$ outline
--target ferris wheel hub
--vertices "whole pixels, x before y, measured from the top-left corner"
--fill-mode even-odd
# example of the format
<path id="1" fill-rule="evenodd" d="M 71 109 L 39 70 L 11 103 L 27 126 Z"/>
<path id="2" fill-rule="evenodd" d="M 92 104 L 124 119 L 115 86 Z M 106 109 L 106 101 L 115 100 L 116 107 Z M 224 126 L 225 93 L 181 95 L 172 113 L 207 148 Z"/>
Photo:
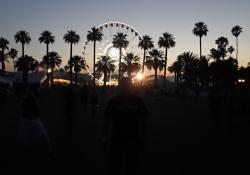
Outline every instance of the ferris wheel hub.
<path id="1" fill-rule="evenodd" d="M 102 56 L 109 56 L 115 63 L 116 70 L 113 74 L 117 74 L 119 62 L 120 54 L 120 49 L 113 46 L 112 42 L 113 40 L 114 35 L 118 33 L 124 33 L 127 37 L 129 44 L 127 48 L 122 48 L 122 58 L 126 56 L 127 54 L 128 53 L 143 54 L 142 52 L 138 50 L 138 44 L 142 37 L 138 31 L 129 25 L 124 23 L 118 22 L 109 22 L 98 26 L 97 28 L 103 35 L 103 40 L 97 43 L 96 55 L 96 59 L 100 58 Z M 86 41 L 83 48 L 83 55 L 90 64 L 96 64 L 90 61 L 92 61 L 93 49 L 90 42 Z M 113 85 L 117 83 L 117 75 L 114 80 L 110 78 L 109 82 L 106 83 L 111 85 Z M 101 85 L 103 84 L 103 74 L 100 78 L 96 78 L 96 82 Z M 88 70 L 90 69 L 86 68 L 87 71 L 92 78 L 94 78 L 93 74 L 91 72 L 94 70 Z"/>
<path id="2" fill-rule="evenodd" d="M 103 50 L 103 55 L 111 57 L 112 59 L 113 60 L 117 63 L 119 59 L 120 55 L 120 51 L 119 49 L 114 47 L 112 43 L 108 43 L 110 44 L 107 44 L 105 48 Z M 126 56 L 126 51 L 123 47 L 122 50 L 122 57 Z"/>

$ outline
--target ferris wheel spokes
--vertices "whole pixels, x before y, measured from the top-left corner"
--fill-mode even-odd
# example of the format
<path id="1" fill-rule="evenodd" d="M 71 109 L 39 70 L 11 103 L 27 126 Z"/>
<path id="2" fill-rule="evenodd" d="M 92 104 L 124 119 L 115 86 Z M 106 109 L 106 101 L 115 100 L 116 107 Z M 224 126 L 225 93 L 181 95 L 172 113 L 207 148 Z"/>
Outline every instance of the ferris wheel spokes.
<path id="1" fill-rule="evenodd" d="M 116 69 L 115 73 L 112 73 L 112 77 L 116 79 L 117 79 L 117 61 L 119 60 L 119 56 L 120 54 L 118 49 L 113 47 L 112 41 L 113 41 L 114 36 L 118 33 L 123 33 L 127 35 L 127 40 L 128 40 L 131 47 L 129 46 L 127 49 L 123 48 L 122 55 L 125 56 L 127 52 L 132 52 L 137 54 L 139 49 L 137 50 L 136 50 L 138 43 L 141 38 L 140 34 L 135 29 L 128 25 L 123 23 L 117 22 L 109 22 L 101 25 L 97 27 L 103 34 L 102 38 L 103 37 L 101 42 L 97 42 L 98 44 L 98 48 L 97 46 L 96 53 L 97 57 L 102 56 L 111 56 L 112 60 L 116 60 Z M 90 47 L 93 47 L 93 43 L 89 42 L 85 42 L 83 53 L 84 56 L 89 63 L 87 64 L 94 64 L 93 60 L 90 56 L 94 55 L 93 54 L 93 49 L 90 49 Z M 102 84 L 103 82 L 103 75 L 100 75 L 102 76 L 96 78 L 98 84 Z M 87 69 L 87 71 L 91 76 L 93 79 L 93 76 L 90 71 L 90 70 Z M 138 38 L 138 41 L 135 39 Z"/>

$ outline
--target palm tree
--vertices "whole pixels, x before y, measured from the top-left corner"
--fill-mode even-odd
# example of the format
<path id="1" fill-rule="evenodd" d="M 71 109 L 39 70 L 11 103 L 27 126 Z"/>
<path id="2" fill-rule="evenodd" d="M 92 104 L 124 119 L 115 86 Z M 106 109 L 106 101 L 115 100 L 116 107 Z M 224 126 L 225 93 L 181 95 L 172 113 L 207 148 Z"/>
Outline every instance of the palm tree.
<path id="1" fill-rule="evenodd" d="M 185 80 L 187 84 L 192 85 L 194 82 L 197 86 L 198 75 L 199 67 L 199 60 L 197 55 L 192 52 L 184 52 L 184 53 L 178 56 L 178 60 L 179 58 L 182 62 L 183 68 L 183 77 Z"/>
<path id="2" fill-rule="evenodd" d="M 173 64 L 168 67 L 168 70 L 170 73 L 174 73 L 174 78 L 176 84 L 177 81 L 177 73 L 174 67 L 174 65 L 175 61 Z"/>
<path id="3" fill-rule="evenodd" d="M 104 75 L 104 85 L 103 85 L 105 88 L 107 80 L 107 75 L 115 71 L 115 63 L 114 65 L 115 61 L 113 60 L 112 59 L 112 58 L 108 56 L 100 56 L 102 57 L 98 58 L 98 60 L 96 64 L 97 72 L 99 73 L 103 73 Z"/>
<path id="4" fill-rule="evenodd" d="M 230 58 L 232 55 L 232 54 L 235 50 L 233 46 L 230 46 L 227 51 L 230 53 Z"/>
<path id="5" fill-rule="evenodd" d="M 200 60 L 202 57 L 202 38 L 203 36 L 207 36 L 208 29 L 206 24 L 202 22 L 197 22 L 199 23 L 196 23 L 194 28 L 193 31 L 192 31 L 195 36 L 199 36 L 200 42 Z"/>
<path id="6" fill-rule="evenodd" d="M 70 57 L 69 62 L 72 63 L 72 61 L 70 61 L 72 58 L 72 48 L 73 44 L 77 44 L 80 40 L 80 36 L 78 34 L 77 35 L 75 31 L 71 30 L 67 32 L 64 36 L 64 41 L 69 44 L 70 44 Z M 70 66 L 70 84 L 72 84 L 73 80 L 73 69 L 72 71 L 73 66 L 71 64 Z"/>
<path id="7" fill-rule="evenodd" d="M 61 58 L 57 52 L 49 52 L 48 56 L 50 60 L 51 74 L 51 84 L 53 87 L 54 83 L 54 70 L 55 68 L 60 66 L 62 62 L 63 61 L 59 58 Z"/>
<path id="8" fill-rule="evenodd" d="M 208 87 L 209 83 L 209 58 L 208 58 L 204 56 L 203 55 L 201 59 L 199 59 L 198 71 L 198 75 L 199 81 L 202 87 Z"/>
<path id="9" fill-rule="evenodd" d="M 65 65 L 63 69 L 65 71 L 63 72 L 68 72 L 70 68 L 70 66 L 69 65 Z"/>
<path id="10" fill-rule="evenodd" d="M 238 61 L 238 37 L 242 32 L 242 28 L 241 27 L 237 25 L 238 26 L 234 26 L 231 31 L 232 33 L 236 38 L 236 58 Z"/>
<path id="11" fill-rule="evenodd" d="M 50 31 L 44 30 L 46 31 L 44 31 L 40 34 L 41 36 L 39 38 L 39 42 L 42 43 L 46 44 L 46 55 L 48 55 L 49 51 L 49 44 L 51 44 L 55 42 L 55 38 Z"/>
<path id="12" fill-rule="evenodd" d="M 169 33 L 168 34 L 167 32 L 162 34 L 164 35 L 160 37 L 158 42 L 158 46 L 161 48 L 165 48 L 165 60 L 164 75 L 164 79 L 166 79 L 166 74 L 168 54 L 168 49 L 174 47 L 175 47 L 176 42 L 173 40 L 175 40 L 173 35 Z"/>
<path id="13" fill-rule="evenodd" d="M 93 77 L 94 75 L 93 79 L 93 83 L 95 87 L 96 73 L 95 67 L 96 53 L 96 44 L 97 40 L 99 43 L 102 39 L 103 34 L 102 34 L 100 30 L 94 27 L 90 30 L 92 31 L 88 31 L 87 38 L 88 41 L 92 41 L 94 43 L 93 52 Z"/>
<path id="14" fill-rule="evenodd" d="M 224 59 L 226 57 L 227 51 L 227 47 L 229 43 L 227 38 L 226 38 L 222 36 L 223 37 L 218 38 L 215 42 L 216 43 L 218 47 L 218 51 L 221 53 L 221 57 Z"/>
<path id="15" fill-rule="evenodd" d="M 149 52 L 149 56 L 146 57 L 146 59 L 145 63 L 147 67 L 149 70 L 154 69 L 155 73 L 155 87 L 157 87 L 157 83 L 158 69 L 161 71 L 163 70 L 165 66 L 165 62 L 163 58 L 163 52 L 161 50 L 153 49 L 153 50 Z"/>
<path id="16" fill-rule="evenodd" d="M 138 45 L 138 47 L 139 47 L 144 50 L 143 60 L 142 69 L 142 74 L 144 74 L 144 68 L 146 56 L 146 51 L 150 49 L 154 48 L 154 45 L 151 37 L 147 35 L 145 35 L 140 41 Z"/>
<path id="17" fill-rule="evenodd" d="M 177 59 L 172 65 L 168 67 L 168 71 L 171 73 L 174 73 L 175 81 L 175 83 L 179 84 L 180 82 L 182 68 L 183 66 L 182 67 L 182 63 L 181 61 Z"/>
<path id="18" fill-rule="evenodd" d="M 61 58 L 57 52 L 49 52 L 48 54 L 43 57 L 43 59 L 42 64 L 46 65 L 47 69 L 47 73 L 49 72 L 48 69 L 51 68 L 51 76 L 49 79 L 49 76 L 47 76 L 49 82 L 50 79 L 51 82 L 52 87 L 54 84 L 54 70 L 55 68 L 60 66 L 62 61 L 60 58 Z"/>
<path id="19" fill-rule="evenodd" d="M 31 38 L 28 32 L 22 30 L 18 32 L 15 34 L 15 39 L 16 43 L 19 43 L 19 41 L 22 45 L 22 57 L 24 57 L 24 46 L 25 44 L 29 44 L 31 40 Z"/>
<path id="20" fill-rule="evenodd" d="M 28 72 L 32 71 L 33 72 L 36 68 L 38 64 L 38 63 L 33 57 L 25 55 L 26 56 L 19 57 L 17 61 L 16 62 L 17 71 L 19 71 L 23 72 L 23 82 L 26 83 L 27 83 L 28 73 Z"/>
<path id="21" fill-rule="evenodd" d="M 13 48 L 12 47 L 8 53 L 8 55 L 11 59 L 12 57 L 13 63 L 14 73 L 15 71 L 15 58 L 17 57 L 18 51 L 15 49 Z"/>
<path id="22" fill-rule="evenodd" d="M 218 49 L 212 48 L 210 51 L 209 57 L 217 61 L 218 62 L 221 58 L 221 53 Z"/>
<path id="23" fill-rule="evenodd" d="M 229 88 L 230 86 L 234 86 L 234 82 L 235 84 L 237 74 L 238 66 L 237 60 L 231 57 L 225 60 L 221 60 L 216 62 L 212 62 L 210 65 L 211 73 L 212 80 L 215 87 L 225 88 Z"/>
<path id="24" fill-rule="evenodd" d="M 130 80 L 132 79 L 132 75 L 131 74 L 135 72 L 139 72 L 141 70 L 140 59 L 140 58 L 132 53 L 127 53 L 127 54 L 124 58 L 124 60 L 121 65 L 123 72 L 127 72 L 127 74 Z"/>
<path id="25" fill-rule="evenodd" d="M 119 62 L 118 77 L 118 84 L 119 84 L 121 77 L 121 66 L 122 52 L 122 48 L 127 48 L 127 47 L 129 43 L 129 41 L 127 39 L 127 35 L 122 33 L 119 33 L 119 32 L 115 35 L 114 35 L 112 43 L 115 48 L 119 48 L 120 53 Z"/>
<path id="26" fill-rule="evenodd" d="M 2 66 L 2 75 L 6 74 L 5 73 L 5 53 L 4 55 L 5 49 L 8 50 L 9 48 L 8 49 L 9 41 L 8 40 L 2 37 L 0 39 L 0 47 L 2 50 L 0 57 L 1 62 Z"/>
<path id="27" fill-rule="evenodd" d="M 31 65 L 30 71 L 33 73 L 38 71 L 39 62 L 38 61 L 34 59 L 33 62 L 32 60 L 30 67 Z"/>
<path id="28" fill-rule="evenodd" d="M 43 31 L 40 35 L 39 39 L 38 39 L 40 43 L 42 43 L 46 44 L 46 54 L 48 57 L 49 49 L 49 44 L 50 44 L 54 43 L 55 39 L 55 38 L 50 31 L 44 30 L 46 31 Z M 48 70 L 49 68 L 47 63 L 47 76 L 49 79 L 49 74 Z"/>
<path id="29" fill-rule="evenodd" d="M 79 56 L 76 56 L 72 57 L 72 63 L 69 63 L 69 65 L 72 65 L 74 70 L 75 75 L 74 79 L 75 77 L 75 85 L 78 85 L 78 73 L 82 71 L 80 70 L 87 70 L 85 69 L 89 67 L 88 66 L 85 59 L 83 57 Z"/>

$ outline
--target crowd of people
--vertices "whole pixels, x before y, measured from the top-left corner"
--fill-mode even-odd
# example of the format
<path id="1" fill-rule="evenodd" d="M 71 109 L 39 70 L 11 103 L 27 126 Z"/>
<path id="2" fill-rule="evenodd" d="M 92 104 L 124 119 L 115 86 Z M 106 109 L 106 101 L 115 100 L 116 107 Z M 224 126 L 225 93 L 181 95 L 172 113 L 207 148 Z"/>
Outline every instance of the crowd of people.
<path id="1" fill-rule="evenodd" d="M 137 165 L 145 149 L 147 138 L 147 118 L 149 111 L 144 101 L 132 87 L 131 81 L 125 78 L 121 81 L 117 92 L 113 94 L 106 107 L 103 114 L 101 114 L 104 118 L 102 137 L 100 139 L 103 144 L 103 150 L 107 152 L 108 170 L 108 174 L 115 174 L 123 172 L 130 174 L 135 173 Z M 39 105 L 38 101 L 39 95 L 38 88 L 29 86 L 14 88 L 5 84 L 1 84 L 0 96 L 1 108 L 3 107 L 6 100 L 10 94 L 14 94 L 21 103 L 22 110 L 16 133 L 16 142 L 17 162 L 19 160 L 20 170 L 28 174 L 32 174 L 35 172 L 42 172 L 41 168 L 47 167 L 49 163 L 56 155 L 56 149 L 52 146 L 49 135 L 42 121 L 39 117 Z M 68 129 L 69 137 L 72 137 L 76 121 L 76 109 L 76 90 L 80 97 L 83 110 L 90 110 L 91 118 L 94 121 L 100 107 L 99 98 L 97 88 L 85 85 L 80 88 L 71 86 L 63 88 L 63 97 L 65 102 L 66 118 Z M 208 98 L 211 111 L 214 120 L 218 120 L 221 114 L 222 106 L 226 104 L 230 113 L 241 111 L 246 112 L 249 97 L 238 93 L 249 94 L 243 91 L 235 91 L 228 96 L 222 91 L 212 89 Z M 180 93 L 176 93 L 177 98 Z"/>
<path id="2" fill-rule="evenodd" d="M 132 84 L 128 79 L 124 79 L 121 84 L 118 91 L 113 96 L 108 103 L 103 115 L 105 121 L 103 125 L 103 137 L 99 138 L 105 147 L 104 151 L 108 152 L 108 174 L 115 174 L 121 171 L 125 171 L 129 174 L 135 173 L 139 152 L 142 150 L 144 141 L 143 141 L 146 137 L 146 117 L 149 113 L 144 101 L 132 91 Z M 42 172 L 42 168 L 46 167 L 56 154 L 56 150 L 52 145 L 45 126 L 40 118 L 39 111 L 39 105 L 38 101 L 39 95 L 37 88 L 32 88 L 27 86 L 17 90 L 15 90 L 9 87 L 13 93 L 18 93 L 17 99 L 21 102 L 21 115 L 18 124 L 16 134 L 16 147 L 17 159 L 20 163 L 19 170 L 28 174 L 32 174 L 35 172 Z M 76 90 L 80 93 L 81 105 L 84 110 L 90 109 L 91 118 L 94 120 L 97 114 L 99 106 L 99 97 L 96 88 L 92 87 L 84 86 L 81 89 L 69 86 L 63 90 L 63 96 L 65 103 L 66 115 L 65 113 L 68 129 L 69 137 L 72 137 L 76 121 L 75 114 L 76 100 L 75 102 Z M 6 92 L 1 94 L 1 102 L 4 103 Z"/>

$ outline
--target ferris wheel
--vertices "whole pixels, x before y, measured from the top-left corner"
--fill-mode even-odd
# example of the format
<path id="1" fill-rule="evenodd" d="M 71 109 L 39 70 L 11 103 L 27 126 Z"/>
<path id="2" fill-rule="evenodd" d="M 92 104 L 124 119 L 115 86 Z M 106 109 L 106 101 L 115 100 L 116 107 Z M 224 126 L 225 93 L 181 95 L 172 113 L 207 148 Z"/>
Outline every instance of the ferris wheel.
<path id="1" fill-rule="evenodd" d="M 128 52 L 129 53 L 133 53 L 141 58 L 142 58 L 143 54 L 142 50 L 138 48 L 139 41 L 143 38 L 142 37 L 138 31 L 136 29 L 129 25 L 124 23 L 118 22 L 108 22 L 95 27 L 103 34 L 101 42 L 96 42 L 96 59 L 102 56 L 107 56 L 111 57 L 111 59 L 115 61 L 116 69 L 115 73 L 112 75 L 117 75 L 118 73 L 118 68 L 120 52 L 119 49 L 114 47 L 112 43 L 114 36 L 118 33 L 123 33 L 127 35 L 127 39 L 129 42 L 129 44 L 127 48 L 122 48 L 122 57 L 126 56 Z M 93 43 L 91 42 L 86 41 L 84 44 L 83 51 L 83 55 L 87 61 L 88 65 L 93 65 Z M 103 82 L 103 75 L 102 75 L 96 79 L 98 84 L 102 84 Z M 109 82 L 107 83 L 111 83 L 114 82 L 117 76 L 113 76 L 113 79 L 110 74 Z M 92 72 L 94 71 L 90 68 L 91 69 L 87 69 L 87 71 L 92 78 L 93 78 Z"/>

